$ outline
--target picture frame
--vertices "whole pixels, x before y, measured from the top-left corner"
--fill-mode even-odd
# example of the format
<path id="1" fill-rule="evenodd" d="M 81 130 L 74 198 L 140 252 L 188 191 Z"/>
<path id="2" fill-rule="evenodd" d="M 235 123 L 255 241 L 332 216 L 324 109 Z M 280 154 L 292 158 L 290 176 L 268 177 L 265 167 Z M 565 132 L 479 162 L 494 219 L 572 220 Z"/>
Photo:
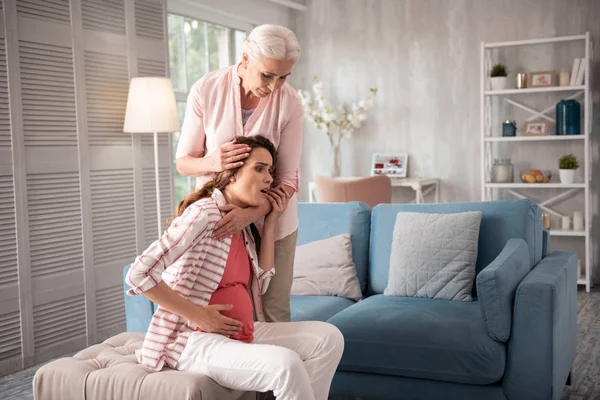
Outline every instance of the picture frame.
<path id="1" fill-rule="evenodd" d="M 391 178 L 406 178 L 407 174 L 408 153 L 374 153 L 372 158 L 371 171 L 371 175 L 385 175 Z"/>
<path id="2" fill-rule="evenodd" d="M 556 75 L 555 71 L 542 71 L 538 72 L 533 72 L 529 73 L 528 82 L 528 88 L 543 87 L 549 87 L 556 86 Z"/>
<path id="3" fill-rule="evenodd" d="M 537 120 L 533 121 L 525 121 L 523 128 L 522 136 L 545 136 L 549 135 L 549 122 L 545 120 Z"/>

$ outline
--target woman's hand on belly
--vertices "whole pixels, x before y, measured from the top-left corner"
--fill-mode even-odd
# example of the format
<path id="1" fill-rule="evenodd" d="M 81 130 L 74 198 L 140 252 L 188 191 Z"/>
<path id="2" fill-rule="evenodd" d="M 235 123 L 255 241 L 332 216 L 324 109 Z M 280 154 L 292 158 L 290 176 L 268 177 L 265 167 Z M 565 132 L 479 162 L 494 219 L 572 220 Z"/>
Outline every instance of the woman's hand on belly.
<path id="1" fill-rule="evenodd" d="M 197 307 L 197 312 L 194 312 L 194 316 L 190 321 L 203 331 L 209 333 L 215 333 L 230 336 L 237 334 L 243 326 L 243 323 L 234 319 L 222 315 L 220 311 L 228 311 L 234 307 L 230 304 L 216 304 L 203 307 Z"/>

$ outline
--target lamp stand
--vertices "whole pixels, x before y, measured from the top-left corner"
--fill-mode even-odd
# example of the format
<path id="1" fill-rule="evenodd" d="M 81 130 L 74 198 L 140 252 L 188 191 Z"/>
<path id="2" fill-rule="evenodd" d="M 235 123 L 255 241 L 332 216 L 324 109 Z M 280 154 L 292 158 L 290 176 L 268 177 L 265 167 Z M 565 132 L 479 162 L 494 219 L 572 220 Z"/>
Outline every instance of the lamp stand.
<path id="1" fill-rule="evenodd" d="M 160 238 L 162 234 L 161 223 L 162 221 L 160 205 L 160 193 L 159 172 L 159 168 L 158 145 L 158 136 L 157 132 L 154 132 L 154 160 L 155 174 L 156 196 L 157 213 L 158 231 L 158 238 Z"/>

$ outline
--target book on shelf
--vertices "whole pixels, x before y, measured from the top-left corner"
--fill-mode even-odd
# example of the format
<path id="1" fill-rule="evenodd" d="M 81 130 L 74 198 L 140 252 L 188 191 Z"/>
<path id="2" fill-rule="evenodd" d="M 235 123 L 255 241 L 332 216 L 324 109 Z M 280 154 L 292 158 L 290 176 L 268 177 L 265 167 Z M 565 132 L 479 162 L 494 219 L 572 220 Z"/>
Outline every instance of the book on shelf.
<path id="1" fill-rule="evenodd" d="M 586 63 L 583 61 L 585 60 L 581 60 L 580 66 L 579 66 L 577 78 L 576 83 L 577 86 L 579 86 L 583 85 L 585 73 L 586 73 Z"/>
<path id="2" fill-rule="evenodd" d="M 576 85 L 578 73 L 580 66 L 582 60 L 579 58 L 575 58 L 573 64 L 570 80 L 570 86 L 574 86 Z"/>

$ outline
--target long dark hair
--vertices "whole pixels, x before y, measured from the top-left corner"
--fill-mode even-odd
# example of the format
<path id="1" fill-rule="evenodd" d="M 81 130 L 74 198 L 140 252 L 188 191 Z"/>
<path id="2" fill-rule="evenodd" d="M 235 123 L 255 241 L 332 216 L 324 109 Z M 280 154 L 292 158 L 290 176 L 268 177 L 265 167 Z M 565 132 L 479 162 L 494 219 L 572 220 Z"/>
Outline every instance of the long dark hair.
<path id="1" fill-rule="evenodd" d="M 241 167 L 218 172 L 213 179 L 205 184 L 202 188 L 190 194 L 183 200 L 178 205 L 176 216 L 180 216 L 188 206 L 201 199 L 211 196 L 215 189 L 224 190 L 230 183 L 233 176 L 238 172 Z M 251 149 L 258 148 L 264 148 L 271 154 L 273 161 L 273 169 L 274 171 L 277 159 L 277 152 L 272 142 L 263 136 L 257 135 L 258 136 L 246 137 L 238 137 L 235 143 L 248 145 Z"/>

